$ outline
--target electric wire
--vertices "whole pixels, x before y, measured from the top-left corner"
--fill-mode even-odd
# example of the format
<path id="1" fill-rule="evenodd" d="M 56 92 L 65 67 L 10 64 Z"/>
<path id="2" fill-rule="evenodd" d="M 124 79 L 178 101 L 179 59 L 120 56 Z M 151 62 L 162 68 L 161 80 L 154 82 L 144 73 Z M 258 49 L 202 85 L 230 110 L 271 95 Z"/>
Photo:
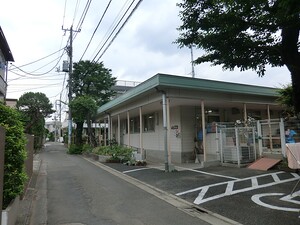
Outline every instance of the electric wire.
<path id="1" fill-rule="evenodd" d="M 101 46 L 102 46 L 105 41 L 105 40 L 109 35 L 112 31 L 114 27 L 115 26 L 116 26 L 118 20 L 121 16 L 121 14 L 124 10 L 125 12 L 125 8 L 129 1 L 130 0 L 127 0 L 123 5 L 115 18 L 108 29 L 103 38 L 101 41 L 102 42 L 99 42 L 98 46 L 97 46 L 92 54 L 93 55 L 95 55 L 97 51 L 100 47 Z"/>
<path id="2" fill-rule="evenodd" d="M 117 24 L 112 31 L 109 36 L 104 43 L 93 59 L 92 61 L 94 62 L 96 58 L 97 58 L 101 51 L 104 47 L 110 38 L 118 27 L 119 25 L 122 21 L 125 16 L 135 1 L 136 0 L 133 0 L 130 5 L 129 5 L 127 9 L 121 18 L 118 22 Z"/>
<path id="3" fill-rule="evenodd" d="M 83 23 L 86 17 L 88 11 L 90 7 L 92 0 L 88 0 L 86 4 L 80 19 L 79 20 L 78 24 L 76 28 L 76 30 L 81 30 Z M 75 37 L 74 38 L 75 40 Z"/>
<path id="4" fill-rule="evenodd" d="M 73 17 L 72 25 L 73 25 L 78 11 L 79 1 L 80 0 L 77 0 L 76 3 L 76 4 Z"/>
<path id="5" fill-rule="evenodd" d="M 79 61 L 81 61 L 90 45 L 90 44 L 93 39 L 95 34 L 99 27 L 99 26 L 101 23 L 104 17 L 105 16 L 108 9 L 112 1 L 113 0 L 110 0 L 105 9 L 105 10 L 100 19 L 91 37 L 88 44 L 87 45 Z"/>
<path id="6" fill-rule="evenodd" d="M 49 73 L 58 65 L 61 60 L 61 59 L 65 53 L 65 51 L 63 51 L 63 52 L 60 56 L 60 57 L 56 59 L 57 61 L 57 62 L 51 69 L 46 72 L 37 74 L 33 74 L 24 70 L 17 66 L 13 64 L 10 64 L 21 71 L 26 74 L 33 76 L 41 76 Z"/>
<path id="7" fill-rule="evenodd" d="M 102 53 L 99 57 L 96 62 L 98 62 L 100 59 L 105 53 L 110 46 L 118 35 L 128 21 L 131 17 L 142 1 L 143 0 L 139 0 L 139 1 L 135 6 L 134 8 L 124 22 L 120 28 L 112 39 Z"/>
<path id="8" fill-rule="evenodd" d="M 66 48 L 60 48 L 60 49 L 46 56 L 31 62 L 24 64 L 20 66 L 18 66 L 19 68 L 27 66 L 33 64 L 49 57 L 65 49 Z M 9 69 L 9 71 L 16 69 L 17 68 L 12 68 L 14 69 Z"/>

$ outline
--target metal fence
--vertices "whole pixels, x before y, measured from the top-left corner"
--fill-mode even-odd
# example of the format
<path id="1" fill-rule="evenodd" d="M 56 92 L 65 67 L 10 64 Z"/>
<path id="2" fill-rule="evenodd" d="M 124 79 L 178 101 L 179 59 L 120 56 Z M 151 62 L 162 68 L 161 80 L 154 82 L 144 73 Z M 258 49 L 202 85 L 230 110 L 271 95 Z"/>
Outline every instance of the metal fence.
<path id="1" fill-rule="evenodd" d="M 240 168 L 241 164 L 246 164 L 252 162 L 256 160 L 256 154 L 255 131 L 255 127 L 234 127 L 228 128 L 220 127 L 220 157 L 222 163 L 230 163 L 237 164 Z"/>

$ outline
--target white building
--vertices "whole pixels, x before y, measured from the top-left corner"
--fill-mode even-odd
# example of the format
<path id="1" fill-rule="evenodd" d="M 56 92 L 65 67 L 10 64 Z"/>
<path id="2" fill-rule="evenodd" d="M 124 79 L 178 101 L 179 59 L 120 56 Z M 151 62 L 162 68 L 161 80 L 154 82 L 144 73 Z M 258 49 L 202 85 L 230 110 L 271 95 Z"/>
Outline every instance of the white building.
<path id="1" fill-rule="evenodd" d="M 284 138 L 280 124 L 280 119 L 282 108 L 276 101 L 278 95 L 277 89 L 273 88 L 192 78 L 162 74 L 158 74 L 99 108 L 97 112 L 97 118 L 100 123 L 108 123 L 107 139 L 114 139 L 121 145 L 129 146 L 137 150 L 145 160 L 169 163 L 181 163 L 195 161 L 194 151 L 195 145 L 194 139 L 200 129 L 205 133 L 203 140 L 204 149 L 202 159 L 206 163 L 213 161 L 226 162 L 237 157 L 240 159 L 244 158 L 245 151 L 250 153 L 245 157 L 254 158 L 256 154 L 261 154 L 265 151 L 282 152 L 283 148 L 281 142 Z M 250 130 L 240 130 L 232 127 L 236 121 L 247 121 L 249 116 L 260 121 L 258 132 Z M 251 127 L 248 123 L 245 127 Z M 247 135 L 247 139 L 243 136 Z"/>

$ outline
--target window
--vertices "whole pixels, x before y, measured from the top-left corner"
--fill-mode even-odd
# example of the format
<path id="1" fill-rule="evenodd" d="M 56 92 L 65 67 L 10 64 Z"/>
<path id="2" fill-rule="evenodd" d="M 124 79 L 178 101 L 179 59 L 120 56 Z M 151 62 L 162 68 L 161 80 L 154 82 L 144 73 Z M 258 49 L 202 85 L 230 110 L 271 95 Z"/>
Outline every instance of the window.
<path id="1" fill-rule="evenodd" d="M 140 124 L 139 117 L 132 117 L 134 118 L 130 118 L 130 133 L 139 133 L 140 131 Z"/>
<path id="2" fill-rule="evenodd" d="M 143 116 L 144 130 L 146 132 L 151 131 L 155 131 L 155 118 L 154 113 L 150 114 L 147 114 Z"/>

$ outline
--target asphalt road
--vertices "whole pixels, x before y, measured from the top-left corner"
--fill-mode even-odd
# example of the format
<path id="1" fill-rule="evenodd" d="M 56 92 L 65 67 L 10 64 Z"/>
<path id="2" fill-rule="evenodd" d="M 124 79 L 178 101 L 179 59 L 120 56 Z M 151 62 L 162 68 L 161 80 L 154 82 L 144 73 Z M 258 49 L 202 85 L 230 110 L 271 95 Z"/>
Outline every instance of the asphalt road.
<path id="1" fill-rule="evenodd" d="M 106 164 L 115 169 L 162 190 L 169 192 L 205 209 L 231 219 L 245 225 L 255 225 L 259 224 L 268 225 L 293 225 L 300 224 L 300 183 L 297 187 L 294 194 L 290 196 L 292 189 L 300 178 L 299 174 L 275 170 L 261 171 L 244 168 L 212 167 L 195 169 L 183 168 L 180 171 L 172 173 L 166 173 L 158 168 L 141 168 L 137 170 L 120 164 Z"/>
<path id="2" fill-rule="evenodd" d="M 66 150 L 62 145 L 52 144 L 47 146 L 40 156 L 42 161 L 40 173 L 37 183 L 37 187 L 38 191 L 36 201 L 33 202 L 31 224 L 38 224 L 59 225 L 68 224 L 79 225 L 83 224 L 90 225 L 153 225 L 170 224 L 174 225 L 193 224 L 209 224 L 198 217 L 191 215 L 196 212 L 188 213 L 176 206 L 176 200 L 172 199 L 175 203 L 171 204 L 161 198 L 141 189 L 142 185 L 139 187 L 117 176 L 115 176 L 103 169 L 79 156 L 70 155 L 66 154 Z M 207 213 L 203 213 L 205 220 L 209 220 Z M 213 217 L 211 222 L 214 223 Z"/>
<path id="3" fill-rule="evenodd" d="M 298 185 L 293 196 L 289 195 L 293 187 L 299 179 L 299 174 L 274 170 L 264 171 L 252 170 L 245 168 L 213 167 L 205 168 L 199 168 L 194 164 L 192 168 L 185 164 L 181 165 L 183 168 L 176 166 L 177 172 L 167 173 L 163 171 L 165 165 L 149 165 L 145 167 L 129 166 L 121 164 L 103 164 L 88 158 L 66 154 L 66 150 L 62 145 L 50 144 L 40 155 L 42 162 L 37 184 L 38 194 L 33 204 L 32 225 L 41 224 L 57 225 L 108 224 L 146 224 L 150 225 L 161 224 L 236 224 L 255 225 L 259 224 L 268 225 L 293 225 L 300 224 L 300 185 Z"/>

